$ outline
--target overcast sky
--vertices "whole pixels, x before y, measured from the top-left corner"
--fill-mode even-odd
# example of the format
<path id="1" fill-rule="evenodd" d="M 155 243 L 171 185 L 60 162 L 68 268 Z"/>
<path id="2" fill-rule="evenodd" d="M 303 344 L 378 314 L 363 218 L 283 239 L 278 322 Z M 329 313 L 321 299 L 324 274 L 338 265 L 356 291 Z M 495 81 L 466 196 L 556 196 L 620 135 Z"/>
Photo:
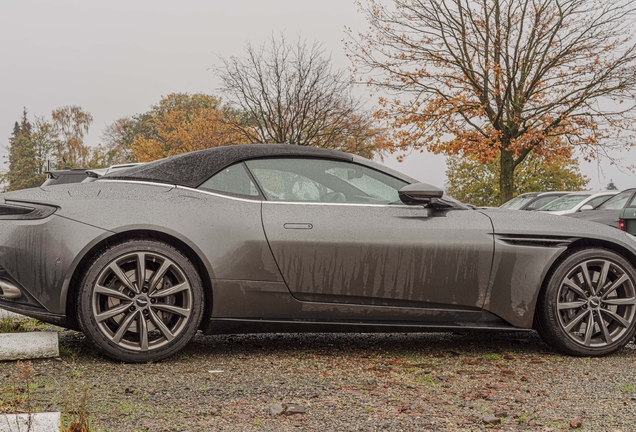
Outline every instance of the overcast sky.
<path id="1" fill-rule="evenodd" d="M 337 67 L 347 67 L 349 63 L 343 51 L 344 28 L 363 29 L 367 27 L 353 0 L 110 0 L 106 1 L 68 0 L 0 0 L 0 156 L 6 155 L 5 149 L 15 121 L 19 118 L 23 105 L 33 114 L 48 117 L 52 109 L 66 105 L 79 105 L 92 114 L 95 120 L 88 137 L 88 144 L 97 145 L 105 125 L 120 117 L 146 111 L 164 95 L 175 92 L 216 93 L 218 83 L 208 68 L 218 63 L 216 55 L 241 55 L 246 39 L 259 46 L 273 32 L 285 31 L 288 37 L 301 37 L 323 42 Z M 445 158 L 415 151 L 399 164 L 390 156 L 385 163 L 420 180 L 442 186 L 445 180 Z M 623 173 L 608 164 L 584 163 L 581 170 L 591 178 L 590 188 L 603 188 L 611 177 L 620 189 L 635 186 L 631 172 Z M 636 164 L 636 152 L 632 152 L 624 164 Z M 605 178 L 599 174 L 599 167 L 605 171 Z"/>

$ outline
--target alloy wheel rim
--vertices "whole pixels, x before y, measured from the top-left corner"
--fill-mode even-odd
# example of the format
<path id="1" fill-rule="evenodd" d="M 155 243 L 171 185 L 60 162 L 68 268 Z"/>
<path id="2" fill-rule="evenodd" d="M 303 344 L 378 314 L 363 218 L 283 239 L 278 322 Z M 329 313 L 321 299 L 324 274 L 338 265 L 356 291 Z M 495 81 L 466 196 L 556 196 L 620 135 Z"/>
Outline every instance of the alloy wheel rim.
<path id="1" fill-rule="evenodd" d="M 135 252 L 125 254 L 110 261 L 98 277 L 92 291 L 92 311 L 93 317 L 101 333 L 112 342 L 125 349 L 136 351 L 148 351 L 160 348 L 175 339 L 184 329 L 190 320 L 192 309 L 192 288 L 182 269 L 172 260 L 164 255 L 153 252 Z"/>
<path id="2" fill-rule="evenodd" d="M 612 344 L 630 330 L 636 314 L 636 294 L 633 280 L 622 266 L 612 261 L 603 259 L 585 260 L 571 268 L 560 284 L 557 301 L 557 310 L 560 326 L 570 339 L 579 345 L 589 348 L 602 348 Z"/>

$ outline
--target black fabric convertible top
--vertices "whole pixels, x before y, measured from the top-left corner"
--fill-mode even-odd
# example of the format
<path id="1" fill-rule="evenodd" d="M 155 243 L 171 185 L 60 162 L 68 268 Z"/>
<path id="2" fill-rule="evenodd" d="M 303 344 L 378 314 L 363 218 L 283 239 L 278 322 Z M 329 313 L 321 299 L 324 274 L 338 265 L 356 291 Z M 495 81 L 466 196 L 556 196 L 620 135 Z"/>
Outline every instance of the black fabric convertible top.
<path id="1" fill-rule="evenodd" d="M 318 157 L 352 161 L 352 155 L 333 150 L 312 147 L 282 144 L 246 144 L 230 146 L 218 147 L 177 155 L 135 167 L 111 173 L 103 176 L 104 180 L 127 180 L 150 181 L 171 184 L 196 188 L 219 171 L 237 162 L 256 158 L 297 156 L 306 157 Z"/>

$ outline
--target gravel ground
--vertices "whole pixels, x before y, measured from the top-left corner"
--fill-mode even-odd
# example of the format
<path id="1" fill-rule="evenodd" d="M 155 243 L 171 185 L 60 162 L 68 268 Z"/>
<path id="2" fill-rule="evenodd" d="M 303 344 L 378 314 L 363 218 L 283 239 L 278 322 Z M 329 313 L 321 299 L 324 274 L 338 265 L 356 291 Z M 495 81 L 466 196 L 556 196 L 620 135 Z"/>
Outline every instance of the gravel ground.
<path id="1" fill-rule="evenodd" d="M 136 365 L 116 363 L 98 354 L 80 332 L 61 332 L 62 359 L 34 361 L 30 389 L 31 404 L 41 411 L 60 410 L 68 414 L 78 409 L 83 387 L 87 390 L 92 431 L 317 430 L 321 431 L 518 430 L 565 430 L 575 428 L 597 431 L 636 431 L 636 346 L 631 345 L 617 354 L 604 358 L 574 358 L 552 353 L 535 333 L 469 334 L 342 334 L 199 336 L 178 356 L 159 363 Z M 0 363 L 0 411 L 24 407 L 26 390 L 16 363 Z"/>

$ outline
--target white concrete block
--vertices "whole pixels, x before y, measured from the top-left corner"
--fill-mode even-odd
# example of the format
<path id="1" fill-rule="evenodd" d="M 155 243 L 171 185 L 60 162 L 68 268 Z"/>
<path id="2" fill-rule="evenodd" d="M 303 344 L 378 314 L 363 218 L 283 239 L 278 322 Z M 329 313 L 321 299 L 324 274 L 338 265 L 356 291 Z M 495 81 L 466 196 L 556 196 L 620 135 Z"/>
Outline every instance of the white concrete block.
<path id="1" fill-rule="evenodd" d="M 59 432 L 61 429 L 61 414 L 58 412 L 54 412 L 50 413 L 20 414 L 12 414 L 0 415 L 0 432 L 21 432 L 25 431 L 36 432 Z"/>
<path id="2" fill-rule="evenodd" d="M 26 318 L 24 319 L 28 318 L 24 316 L 19 314 L 2 309 L 0 309 L 0 319 L 7 318 Z"/>
<path id="3" fill-rule="evenodd" d="M 27 332 L 25 333 L 0 333 L 0 361 L 43 358 L 59 357 L 59 345 L 57 332 Z"/>

